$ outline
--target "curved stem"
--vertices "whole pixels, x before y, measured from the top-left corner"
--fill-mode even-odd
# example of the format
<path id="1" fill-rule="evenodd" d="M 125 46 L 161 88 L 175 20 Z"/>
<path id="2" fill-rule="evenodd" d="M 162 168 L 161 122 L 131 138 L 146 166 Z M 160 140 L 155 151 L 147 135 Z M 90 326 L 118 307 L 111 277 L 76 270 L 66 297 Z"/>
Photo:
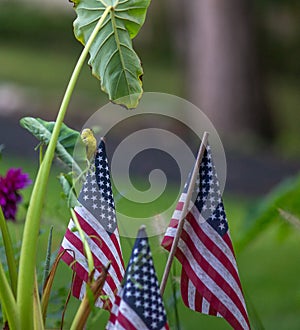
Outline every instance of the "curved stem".
<path id="1" fill-rule="evenodd" d="M 16 307 L 16 303 L 12 290 L 6 277 L 5 274 L 2 264 L 0 262 L 0 299 L 2 306 L 4 312 L 6 316 L 8 321 L 9 327 L 12 330 L 18 330 L 19 328 L 19 318 L 18 311 Z"/>
<path id="2" fill-rule="evenodd" d="M 0 227 L 4 244 L 6 256 L 8 267 L 11 284 L 11 287 L 14 297 L 16 297 L 17 285 L 17 269 L 16 262 L 14 254 L 12 242 L 4 215 L 1 206 L 0 207 Z"/>
<path id="3" fill-rule="evenodd" d="M 89 275 L 94 269 L 94 263 L 92 253 L 89 246 L 85 236 L 84 232 L 81 227 L 76 214 L 74 210 L 72 209 L 70 209 L 71 215 L 73 220 L 75 224 L 81 239 L 84 249 L 84 250 L 87 260 L 89 271 Z"/>
<path id="4" fill-rule="evenodd" d="M 107 7 L 97 24 L 83 50 L 79 58 L 71 77 L 63 98 L 57 117 L 49 145 L 44 156 L 44 158 L 38 172 L 31 196 L 24 229 L 22 246 L 21 250 L 17 292 L 17 306 L 20 317 L 21 330 L 33 329 L 33 302 L 34 280 L 38 234 L 39 236 L 40 221 L 46 192 L 46 188 L 57 142 L 66 111 L 68 106 L 80 72 L 93 42 L 111 8 Z"/>

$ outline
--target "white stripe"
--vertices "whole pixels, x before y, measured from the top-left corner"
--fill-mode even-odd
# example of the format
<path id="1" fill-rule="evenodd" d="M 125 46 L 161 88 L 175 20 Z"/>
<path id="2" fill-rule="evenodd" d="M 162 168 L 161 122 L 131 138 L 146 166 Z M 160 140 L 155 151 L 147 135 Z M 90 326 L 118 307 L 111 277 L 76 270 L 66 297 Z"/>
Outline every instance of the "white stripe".
<path id="1" fill-rule="evenodd" d="M 216 246 L 218 246 L 223 253 L 227 256 L 231 263 L 235 264 L 236 263 L 234 255 L 233 255 L 231 250 L 226 243 L 219 234 L 218 236 L 212 234 L 216 233 L 215 229 L 210 226 L 206 221 L 202 222 L 203 217 L 202 216 L 197 208 L 198 207 L 193 207 L 191 211 L 191 212 L 201 228 L 205 233 L 208 237 L 213 237 L 213 240 Z M 206 226 L 203 226 L 202 223 L 206 223 Z"/>
<path id="2" fill-rule="evenodd" d="M 185 229 L 188 233 L 194 244 L 194 245 L 199 253 L 216 271 L 218 273 L 222 276 L 231 287 L 233 291 L 237 294 L 239 299 L 243 304 L 244 298 L 239 286 L 236 281 L 232 275 L 227 269 L 211 252 L 203 243 L 198 237 L 191 226 L 189 222 L 185 222 Z M 217 235 L 219 238 L 219 236 L 211 226 L 207 223 L 201 225 L 201 229 L 204 229 L 205 226 L 209 226 L 208 232 L 210 238 L 214 243 Z M 238 275 L 237 267 L 235 259 L 234 259 L 232 264 Z"/>
<path id="3" fill-rule="evenodd" d="M 246 306 L 244 300 L 244 298 L 239 286 L 235 280 L 225 267 L 219 261 L 203 244 L 198 238 L 193 229 L 188 221 L 185 221 L 184 225 L 184 229 L 188 232 L 191 237 L 193 241 L 195 246 L 201 255 L 212 265 L 216 265 L 215 269 L 223 278 L 228 279 L 228 282 L 233 285 L 233 289 L 237 294 L 243 305 L 246 311 Z M 237 264 L 234 256 L 231 250 L 226 243 L 218 233 L 217 235 L 215 229 L 210 226 L 204 219 L 196 207 L 193 207 L 191 212 L 196 220 L 203 231 L 214 243 L 227 257 L 231 263 L 238 274 Z M 176 233 L 176 229 L 170 227 L 167 229 L 166 236 L 175 237 Z"/>
<path id="4" fill-rule="evenodd" d="M 195 310 L 195 301 L 196 289 L 192 282 L 188 279 L 188 303 L 189 307 L 193 310 Z"/>
<path id="5" fill-rule="evenodd" d="M 182 214 L 182 210 L 179 210 L 175 209 L 174 213 L 173 211 L 172 219 L 179 220 L 181 219 Z M 182 193 L 178 201 L 179 202 L 177 203 L 182 202 L 184 203 L 186 200 L 186 193 Z"/>
<path id="6" fill-rule="evenodd" d="M 175 211 L 174 211 L 171 219 L 180 221 L 181 220 L 184 206 L 184 203 L 182 209 L 183 210 L 179 210 L 175 209 Z M 182 193 L 178 202 L 178 203 L 181 202 L 185 203 L 186 201 L 186 193 Z M 187 213 L 193 208 L 194 204 L 190 199 L 189 206 L 187 212 Z M 204 222 L 206 220 L 202 218 Z"/>
<path id="7" fill-rule="evenodd" d="M 118 323 L 119 324 L 114 324 L 111 322 L 109 320 L 106 326 L 106 330 L 128 330 L 124 328 Z"/>
<path id="8" fill-rule="evenodd" d="M 86 235 L 85 236 L 86 240 L 91 251 L 95 256 L 101 262 L 103 266 L 106 266 L 111 260 L 109 260 L 101 248 L 99 248 L 97 244 L 91 238 Z M 117 276 L 114 263 L 112 263 L 109 269 L 109 273 L 113 279 L 115 283 L 119 283 L 120 281 Z M 80 240 L 81 240 L 81 238 L 78 231 L 75 232 L 71 229 L 76 228 L 76 227 L 73 221 L 71 219 L 68 227 L 73 234 Z M 124 270 L 123 268 L 119 271 L 121 271 L 122 278 L 124 275 Z M 109 240 L 111 241 L 110 237 Z"/>
<path id="9" fill-rule="evenodd" d="M 110 329 L 113 330 L 129 330 L 127 329 L 126 329 L 121 325 L 117 322 L 113 325 L 112 323 L 111 328 L 107 328 L 107 330 L 109 329 L 110 330 Z"/>
<path id="10" fill-rule="evenodd" d="M 65 238 L 63 239 L 62 246 L 65 250 L 66 249 L 72 250 L 72 252 L 74 252 L 75 256 L 75 260 L 84 268 L 87 273 L 89 273 L 89 271 L 86 259 L 84 255 L 70 242 Z M 106 280 L 103 287 L 103 291 L 108 295 L 110 300 L 113 302 L 114 300 L 114 293 L 110 287 L 107 283 L 107 281 Z M 100 276 L 100 272 L 97 270 L 95 270 L 94 278 L 96 279 Z M 68 250 L 65 252 L 69 254 L 73 257 L 73 253 L 70 253 Z M 116 283 L 118 286 L 119 281 Z M 110 269 L 109 272 L 110 274 Z"/>
<path id="11" fill-rule="evenodd" d="M 172 221 L 173 219 L 179 221 L 181 219 L 182 211 L 183 210 L 175 210 L 172 216 Z"/>
<path id="12" fill-rule="evenodd" d="M 82 206 L 76 206 L 74 210 L 91 226 L 106 243 L 106 244 L 114 256 L 122 275 L 124 275 L 125 271 L 121 261 L 122 255 L 121 256 L 119 254 L 115 246 L 110 237 L 106 231 L 96 218 L 84 207 Z M 120 242 L 119 237 L 117 232 L 115 230 L 115 235 L 119 245 L 120 247 Z M 122 254 L 122 250 L 121 253 Z"/>
<path id="13" fill-rule="evenodd" d="M 199 279 L 207 286 L 209 290 L 215 294 L 218 298 L 232 313 L 236 318 L 240 322 L 244 329 L 248 329 L 248 325 L 246 321 L 242 315 L 237 307 L 228 295 L 206 274 L 195 259 L 188 247 L 181 238 L 178 247 L 184 254 L 190 265 L 192 269 Z"/>
<path id="14" fill-rule="evenodd" d="M 209 314 L 210 303 L 203 297 L 202 298 L 202 308 L 201 306 L 202 310 L 202 313 L 207 314 Z"/>
<path id="15" fill-rule="evenodd" d="M 147 329 L 147 327 L 146 325 L 136 312 L 122 299 L 120 303 L 119 309 L 118 313 L 121 313 L 126 319 L 130 321 L 131 324 L 133 324 L 135 328 L 140 329 Z M 121 327 L 117 319 L 115 324 L 116 328 L 114 329 L 123 329 L 123 327 Z"/>

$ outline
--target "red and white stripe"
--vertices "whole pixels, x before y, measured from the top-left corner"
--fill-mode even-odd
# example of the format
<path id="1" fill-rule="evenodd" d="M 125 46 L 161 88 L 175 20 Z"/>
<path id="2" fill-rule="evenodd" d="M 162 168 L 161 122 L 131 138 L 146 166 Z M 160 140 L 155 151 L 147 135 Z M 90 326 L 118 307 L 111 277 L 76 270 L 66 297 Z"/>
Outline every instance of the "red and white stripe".
<path id="1" fill-rule="evenodd" d="M 176 256 L 182 265 L 181 284 L 181 292 L 184 303 L 191 309 L 206 314 L 223 317 L 234 329 L 250 329 L 246 307 L 239 278 L 236 261 L 230 237 L 228 232 L 222 237 L 203 219 L 196 206 L 191 203 L 191 208 L 186 218 L 183 229 L 176 252 Z M 181 215 L 186 196 L 184 192 L 181 196 L 169 226 L 162 242 L 163 247 L 170 251 L 176 233 L 179 220 Z"/>
<path id="2" fill-rule="evenodd" d="M 148 329 L 147 325 L 143 321 L 139 316 L 120 296 L 122 296 L 122 288 L 120 294 L 116 296 L 115 303 L 111 311 L 111 315 L 106 327 L 106 330 L 139 330 Z M 166 324 L 161 328 L 156 330 L 169 330 L 168 324 Z"/>
<path id="3" fill-rule="evenodd" d="M 108 263 L 111 262 L 106 281 L 103 287 L 103 295 L 108 295 L 108 300 L 104 301 L 97 299 L 96 306 L 110 309 L 114 303 L 115 295 L 119 287 L 125 273 L 124 266 L 118 233 L 118 229 L 113 233 L 109 235 L 99 222 L 95 218 L 84 206 L 76 206 L 74 209 L 81 227 L 85 234 L 87 242 L 91 250 L 96 270 L 94 276 L 95 279 L 99 277 L 103 267 L 107 266 Z M 62 257 L 63 261 L 74 269 L 75 273 L 75 277 L 72 289 L 72 294 L 77 298 L 82 299 L 85 293 L 85 288 L 89 272 L 87 261 L 84 252 L 83 245 L 80 236 L 72 219 L 71 218 L 66 233 L 62 242 L 60 250 L 66 250 Z"/>

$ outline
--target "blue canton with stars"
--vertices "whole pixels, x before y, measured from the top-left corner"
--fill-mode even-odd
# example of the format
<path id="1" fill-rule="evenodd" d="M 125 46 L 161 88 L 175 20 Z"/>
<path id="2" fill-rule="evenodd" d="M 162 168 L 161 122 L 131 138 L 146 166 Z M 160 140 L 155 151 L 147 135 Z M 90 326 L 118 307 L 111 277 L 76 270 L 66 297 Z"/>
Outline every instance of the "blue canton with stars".
<path id="1" fill-rule="evenodd" d="M 222 236 L 226 234 L 228 230 L 228 224 L 226 216 L 219 186 L 219 182 L 217 176 L 216 170 L 212 159 L 211 150 L 210 146 L 208 145 L 204 153 L 200 167 L 199 171 L 199 175 L 197 179 L 194 194 L 193 200 L 195 205 L 198 209 L 204 219 Z M 187 187 L 184 189 L 187 190 Z"/>
<path id="2" fill-rule="evenodd" d="M 160 329 L 166 325 L 166 315 L 162 299 L 160 293 L 159 285 L 153 263 L 152 256 L 146 234 L 144 229 L 141 229 L 135 243 L 131 256 L 124 280 L 122 299 L 135 311 L 147 326 L 147 329 L 153 330 Z"/>
<path id="3" fill-rule="evenodd" d="M 114 203 L 111 185 L 108 162 L 106 154 L 105 144 L 103 140 L 100 141 L 95 157 L 95 163 L 90 166 L 83 186 L 79 195 L 78 201 L 97 219 L 108 233 L 113 233 L 117 226 Z"/>

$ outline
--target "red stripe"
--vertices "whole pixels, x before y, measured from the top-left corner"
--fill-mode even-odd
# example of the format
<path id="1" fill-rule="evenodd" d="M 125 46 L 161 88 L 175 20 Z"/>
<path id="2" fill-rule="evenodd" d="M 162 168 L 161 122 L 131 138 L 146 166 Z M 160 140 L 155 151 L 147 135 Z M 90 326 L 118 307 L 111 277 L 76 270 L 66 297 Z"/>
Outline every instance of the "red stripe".
<path id="1" fill-rule="evenodd" d="M 83 282 L 82 278 L 89 276 L 88 275 L 88 274 L 84 268 L 74 259 L 72 255 L 70 255 L 68 251 L 67 251 L 63 254 L 62 259 L 66 264 L 70 266 L 73 262 L 72 269 L 74 270 L 75 274 L 72 287 L 72 295 L 77 298 L 79 299 L 80 297 L 81 287 Z M 59 252 L 59 253 L 63 251 L 64 250 L 61 246 Z"/>
<path id="2" fill-rule="evenodd" d="M 202 293 L 203 297 L 210 302 L 211 305 L 215 306 L 214 308 L 222 315 L 235 330 L 244 330 L 239 322 L 231 312 L 217 297 L 214 293 L 209 290 L 206 286 L 194 272 L 182 251 L 178 249 L 176 255 L 178 259 L 184 266 L 185 270 L 192 282 L 196 287 L 198 291 Z M 182 296 L 188 294 L 188 292 L 182 292 Z M 184 300 L 187 301 L 187 296 Z M 191 306 L 186 305 L 189 307 Z"/>
<path id="3" fill-rule="evenodd" d="M 247 315 L 243 305 L 240 299 L 232 287 L 226 279 L 218 273 L 218 271 L 214 269 L 212 265 L 213 261 L 207 261 L 199 252 L 196 248 L 188 233 L 184 229 L 181 235 L 181 239 L 185 242 L 195 259 L 199 265 L 208 276 L 228 295 L 247 320 Z M 182 265 L 184 269 L 186 267 L 186 263 L 190 263 L 186 258 Z M 203 296 L 209 301 L 210 301 L 204 294 Z M 191 278 L 193 284 L 194 283 L 197 289 L 197 286 Z M 217 309 L 216 305 L 212 306 Z M 204 236 L 205 233 L 201 231 Z M 239 285 L 239 278 L 237 283 Z M 227 269 L 226 265 L 223 266 Z M 199 241 L 202 241 L 201 237 Z M 224 256 L 219 256 L 222 257 Z"/>
<path id="4" fill-rule="evenodd" d="M 236 294 L 223 278 L 216 272 L 208 269 L 212 269 L 210 265 L 206 261 L 206 270 L 213 279 L 232 299 L 239 309 L 248 323 L 248 317 L 245 308 Z M 204 258 L 195 251 L 195 246 L 191 247 L 192 242 L 187 233 L 183 231 L 182 235 L 186 236 L 184 240 L 189 247 L 190 245 L 190 249 L 196 260 L 200 260 Z M 162 244 L 165 248 L 169 250 L 171 245 L 173 241 L 173 237 L 165 236 L 163 240 Z M 198 297 L 196 293 L 195 298 L 195 307 L 200 308 L 195 310 L 202 311 L 202 302 L 201 293 Z M 188 293 L 187 287 L 187 283 L 184 283 L 184 286 L 182 292 L 183 299 L 185 304 L 189 307 L 188 300 L 188 296 L 184 296 L 184 292 Z M 180 260 L 183 265 L 183 269 L 190 262 L 184 257 L 185 262 L 181 261 L 179 255 L 177 255 L 178 249 L 175 256 Z M 234 274 L 232 274 L 235 279 L 237 278 L 237 284 L 241 287 L 238 275 L 233 267 L 229 267 L 234 270 Z M 219 313 L 220 312 L 217 307 L 213 308 L 211 303 L 210 306 L 212 315 L 216 315 L 217 309 Z M 228 261 L 228 266 L 232 265 L 228 258 L 222 253 Z M 206 298 L 204 294 L 202 295 L 210 302 L 209 297 L 211 293 L 210 292 Z M 204 268 L 203 264 L 200 265 Z M 223 265 L 227 268 L 227 265 Z M 201 301 L 198 301 L 200 297 Z M 182 277 L 181 281 L 184 279 Z M 200 291 L 198 287 L 197 290 Z M 225 320 L 227 318 L 224 316 Z M 216 303 L 219 304 L 219 301 Z M 222 306 L 220 306 L 222 309 L 223 310 Z M 222 260 L 220 260 L 223 264 Z"/>
<path id="5" fill-rule="evenodd" d="M 211 304 L 209 306 L 209 310 L 208 314 L 214 316 L 218 315 L 217 314 L 217 311 L 213 308 Z"/>
<path id="6" fill-rule="evenodd" d="M 164 235 L 163 239 L 161 243 L 161 247 L 162 245 L 166 250 L 170 251 L 172 246 L 172 244 L 174 237 Z M 175 230 L 178 226 L 178 220 L 173 218 L 172 218 L 168 227 L 169 228 L 175 228 Z"/>
<path id="7" fill-rule="evenodd" d="M 198 311 L 196 310 L 201 310 L 202 308 L 203 301 L 203 297 L 200 292 L 196 290 L 195 296 L 194 301 L 195 299 L 194 305 L 195 303 L 195 310 Z M 187 275 L 184 271 L 186 278 L 187 276 Z M 183 272 L 183 269 L 182 270 Z"/>
<path id="8" fill-rule="evenodd" d="M 241 285 L 238 273 L 236 268 L 232 263 L 228 257 L 215 243 L 210 237 L 206 235 L 206 233 L 202 230 L 201 225 L 199 225 L 197 221 L 191 213 L 189 213 L 187 218 L 189 223 L 192 227 L 194 231 L 199 239 L 204 245 L 219 261 L 219 262 L 223 264 L 224 268 L 226 268 L 233 277 L 238 285 L 241 291 L 242 291 Z M 225 234 L 223 238 L 216 232 L 216 239 L 220 240 L 229 235 Z M 197 251 L 196 250 L 194 246 L 191 250 L 191 251 L 194 255 L 193 251 Z M 195 258 L 197 260 L 198 260 L 196 256 Z M 233 257 L 234 259 L 234 255 L 233 253 Z M 191 241 L 190 238 L 189 241 Z"/>
<path id="9" fill-rule="evenodd" d="M 121 299 L 119 295 L 116 295 L 114 303 L 113 308 L 111 311 L 111 312 L 109 320 L 113 325 L 116 323 L 117 318 L 119 309 L 119 304 L 120 306 Z"/>
<path id="10" fill-rule="evenodd" d="M 188 291 L 188 282 L 189 280 L 183 268 L 182 267 L 181 282 L 181 288 L 182 298 L 184 302 L 185 305 L 189 307 L 188 296 L 189 296 Z"/>
<path id="11" fill-rule="evenodd" d="M 118 235 L 114 233 L 110 236 L 110 237 L 116 249 L 123 268 L 124 269 L 125 267 L 123 258 L 120 244 L 118 237 Z M 120 280 L 124 279 L 122 275 Z"/>
<path id="12" fill-rule="evenodd" d="M 78 263 L 74 263 L 72 266 L 73 270 L 75 271 L 75 275 L 73 280 L 72 289 L 72 295 L 77 298 L 78 298 L 79 300 L 82 283 L 83 282 L 81 278 L 76 273 L 81 271 L 84 272 L 86 272 L 84 268 L 80 265 Z M 61 259 L 68 265 L 70 266 L 74 261 L 75 259 L 70 255 L 68 251 L 64 250 L 64 248 L 60 247 L 59 254 L 64 251 L 66 252 L 63 254 Z M 77 267 L 77 272 L 76 272 L 75 267 L 76 269 L 75 264 L 80 267 Z"/>
<path id="13" fill-rule="evenodd" d="M 77 250 L 81 252 L 84 256 L 84 251 L 82 241 L 75 235 L 69 230 L 67 230 L 66 236 L 72 245 L 77 248 Z M 110 271 L 109 269 L 108 275 L 106 279 L 107 284 L 111 287 L 112 292 L 115 292 L 117 288 L 117 284 L 114 281 L 110 275 Z M 97 257 L 93 252 L 92 254 L 93 258 L 95 267 L 99 272 L 101 272 L 101 268 L 104 267 L 103 263 Z M 85 276 L 85 278 L 81 278 L 86 282 L 88 280 L 88 276 Z M 75 267 L 80 263 L 80 260 L 77 260 Z M 114 263 L 112 260 L 112 263 L 111 267 L 114 267 Z M 105 253 L 106 255 L 106 251 L 102 251 Z"/>
<path id="14" fill-rule="evenodd" d="M 75 275 L 72 288 L 72 292 L 73 296 L 79 299 L 80 297 L 81 288 L 83 283 L 82 279 L 79 276 Z"/>
<path id="15" fill-rule="evenodd" d="M 62 257 L 62 259 L 66 264 L 70 266 L 72 263 L 72 269 L 74 270 L 75 274 L 75 275 L 72 287 L 72 295 L 77 298 L 80 299 L 81 288 L 83 283 L 83 282 L 87 282 L 88 278 L 88 273 L 83 266 L 66 251 Z M 103 308 L 110 310 L 112 306 L 112 304 L 111 300 L 103 300 L 101 299 L 103 303 Z M 106 291 L 105 293 L 103 289 L 101 295 L 106 295 Z M 60 247 L 60 252 L 64 250 L 63 247 Z M 109 285 L 109 280 L 108 283 Z"/>
<path id="16" fill-rule="evenodd" d="M 176 210 L 182 211 L 184 206 L 184 202 L 182 201 L 180 201 L 177 203 Z"/>
<path id="17" fill-rule="evenodd" d="M 66 264 L 70 266 L 72 263 L 72 268 L 77 275 L 83 280 L 87 281 L 88 277 L 88 273 L 82 265 L 74 259 L 72 255 L 67 251 L 63 254 L 62 259 Z M 63 249 L 61 246 L 60 251 L 60 252 L 65 249 Z"/>
<path id="18" fill-rule="evenodd" d="M 77 213 L 76 214 L 79 222 L 82 229 L 86 234 L 86 235 L 90 237 L 99 248 L 99 249 L 103 251 L 108 260 L 110 260 L 112 264 L 110 266 L 114 268 L 118 278 L 120 281 L 124 278 L 123 277 L 122 273 L 118 264 L 115 257 L 104 239 L 100 238 L 98 233 L 96 232 L 94 228 L 89 225 L 88 222 Z M 118 254 L 119 259 L 122 260 L 121 264 L 122 264 L 123 267 L 123 261 L 121 250 L 117 238 L 116 238 L 114 233 L 110 235 L 110 238 L 115 247 L 117 248 Z M 101 262 L 100 267 L 102 267 L 103 266 Z M 97 266 L 95 263 L 95 268 L 97 268 Z"/>
<path id="19" fill-rule="evenodd" d="M 111 267 L 113 267 L 120 282 L 123 277 L 120 268 L 111 251 L 105 242 L 105 241 L 100 238 L 92 227 L 88 225 L 86 221 L 78 215 L 79 222 L 81 227 L 84 231 L 93 241 L 97 246 L 103 253 L 111 262 Z M 71 231 L 68 228 L 65 236 L 68 240 L 84 254 L 83 246 L 81 240 Z M 94 259 L 95 268 L 101 271 L 102 267 L 104 266 L 102 261 L 98 262 L 99 259 L 95 257 Z M 116 241 L 115 235 L 113 233 L 110 238 L 111 240 L 112 238 Z M 122 260 L 121 264 L 123 264 L 122 256 L 120 259 Z M 119 246 L 118 241 L 117 244 Z M 84 280 L 87 281 L 87 279 Z"/>
<path id="20" fill-rule="evenodd" d="M 230 249 L 234 257 L 235 257 L 235 255 L 231 239 L 229 235 L 229 232 L 228 232 L 222 237 L 223 239 L 226 243 Z"/>
<path id="21" fill-rule="evenodd" d="M 126 330 L 138 330 L 135 326 L 135 325 L 131 323 L 129 319 L 127 319 L 127 317 L 120 312 L 122 311 L 119 311 L 117 319 L 118 323 L 123 326 Z M 140 328 L 139 330 L 141 330 Z"/>

